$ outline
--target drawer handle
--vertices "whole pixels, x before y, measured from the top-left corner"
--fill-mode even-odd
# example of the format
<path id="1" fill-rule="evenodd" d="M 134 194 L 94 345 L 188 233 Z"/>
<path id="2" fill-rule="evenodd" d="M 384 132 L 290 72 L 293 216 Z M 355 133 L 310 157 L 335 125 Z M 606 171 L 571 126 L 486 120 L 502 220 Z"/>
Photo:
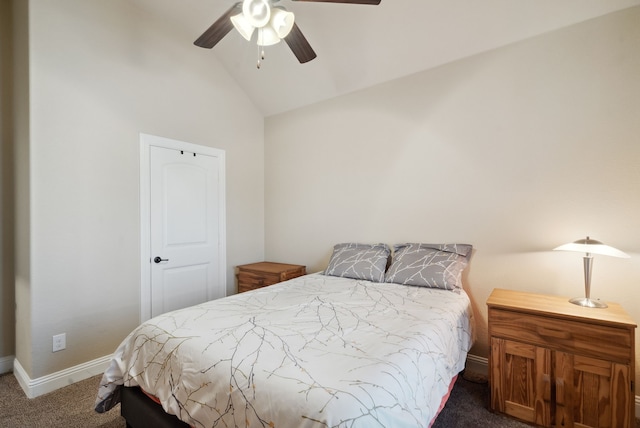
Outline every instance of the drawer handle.
<path id="1" fill-rule="evenodd" d="M 537 333 L 541 336 L 562 339 L 570 339 L 572 334 L 566 331 L 562 331 L 551 329 L 550 329 L 543 327 L 538 327 L 537 329 Z"/>

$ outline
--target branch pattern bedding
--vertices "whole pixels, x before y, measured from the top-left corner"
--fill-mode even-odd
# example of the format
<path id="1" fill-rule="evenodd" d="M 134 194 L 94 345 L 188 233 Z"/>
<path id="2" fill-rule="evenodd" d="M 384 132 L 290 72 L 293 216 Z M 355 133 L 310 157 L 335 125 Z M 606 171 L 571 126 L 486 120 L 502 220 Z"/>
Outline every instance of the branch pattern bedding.
<path id="1" fill-rule="evenodd" d="M 427 427 L 435 417 L 452 380 L 464 367 L 467 353 L 473 342 L 473 322 L 469 298 L 462 289 L 448 290 L 325 275 L 318 273 L 161 315 L 139 326 L 120 345 L 102 379 L 96 402 L 96 410 L 103 413 L 118 403 L 122 386 L 138 386 L 159 400 L 165 410 L 194 427 Z"/>

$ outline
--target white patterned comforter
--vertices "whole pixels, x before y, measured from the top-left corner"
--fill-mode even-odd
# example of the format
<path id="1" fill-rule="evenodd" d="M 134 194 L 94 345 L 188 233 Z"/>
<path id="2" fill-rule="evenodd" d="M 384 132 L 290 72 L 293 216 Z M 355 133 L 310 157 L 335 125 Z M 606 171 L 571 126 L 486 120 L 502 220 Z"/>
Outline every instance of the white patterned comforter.
<path id="1" fill-rule="evenodd" d="M 312 274 L 254 291 L 236 295 L 161 315 L 139 326 L 120 345 L 102 379 L 96 402 L 96 411 L 105 412 L 119 401 L 121 386 L 139 386 L 159 399 L 165 410 L 194 427 L 412 427 L 429 426 L 454 376 L 463 369 L 467 353 L 473 341 L 472 315 L 469 299 L 465 293 L 384 283 L 378 283 Z"/>

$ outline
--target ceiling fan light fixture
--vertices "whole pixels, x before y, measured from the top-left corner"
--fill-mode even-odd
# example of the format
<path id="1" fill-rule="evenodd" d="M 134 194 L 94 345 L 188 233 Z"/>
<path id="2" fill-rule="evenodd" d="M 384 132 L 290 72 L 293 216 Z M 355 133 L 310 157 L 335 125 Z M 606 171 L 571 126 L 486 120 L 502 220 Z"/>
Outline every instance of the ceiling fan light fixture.
<path id="1" fill-rule="evenodd" d="M 251 41 L 254 32 L 258 28 L 258 45 L 265 46 L 277 43 L 283 39 L 301 64 L 308 62 L 318 57 L 296 23 L 294 14 L 283 7 L 275 6 L 281 0 L 235 0 L 236 2 L 211 25 L 203 34 L 194 41 L 194 45 L 204 48 L 210 49 L 219 43 L 234 27 L 247 41 Z M 379 5 L 382 0 L 291 0 L 293 1 L 322 2 L 368 5 Z M 264 49 L 260 49 L 262 58 Z M 261 64 L 259 59 L 258 68 Z"/>
<path id="2" fill-rule="evenodd" d="M 276 7 L 272 8 L 270 24 L 280 39 L 285 38 L 291 31 L 294 25 L 295 15 L 281 7 Z"/>
<path id="3" fill-rule="evenodd" d="M 276 32 L 271 26 L 265 26 L 258 29 L 258 35 L 257 44 L 260 46 L 270 46 L 279 43 L 281 39 Z"/>
<path id="4" fill-rule="evenodd" d="M 253 27 L 259 28 L 265 26 L 270 21 L 271 15 L 271 9 L 269 0 L 244 0 L 242 7 L 243 15 Z"/>

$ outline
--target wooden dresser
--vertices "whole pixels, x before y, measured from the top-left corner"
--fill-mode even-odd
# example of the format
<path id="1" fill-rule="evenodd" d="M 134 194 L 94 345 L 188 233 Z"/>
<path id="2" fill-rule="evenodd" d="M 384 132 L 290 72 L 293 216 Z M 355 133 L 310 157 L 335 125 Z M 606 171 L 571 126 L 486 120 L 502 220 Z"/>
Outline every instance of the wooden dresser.
<path id="1" fill-rule="evenodd" d="M 491 409 L 540 426 L 631 428 L 635 426 L 634 402 L 635 398 L 635 349 L 634 336 L 636 324 L 618 304 L 608 303 L 608 309 L 585 308 L 569 303 L 567 298 L 499 289 L 495 289 L 487 300 L 490 353 L 489 366 Z"/>
<path id="2" fill-rule="evenodd" d="M 266 286 L 301 276 L 306 274 L 306 267 L 302 265 L 287 264 L 270 262 L 260 262 L 237 266 L 238 293 L 260 288 Z"/>

